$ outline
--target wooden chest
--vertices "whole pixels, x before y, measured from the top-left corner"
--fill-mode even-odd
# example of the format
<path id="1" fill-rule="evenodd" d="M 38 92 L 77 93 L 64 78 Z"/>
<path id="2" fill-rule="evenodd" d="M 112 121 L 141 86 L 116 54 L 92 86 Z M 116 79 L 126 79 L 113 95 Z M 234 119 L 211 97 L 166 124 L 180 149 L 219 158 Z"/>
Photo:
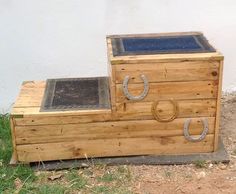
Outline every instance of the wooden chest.
<path id="1" fill-rule="evenodd" d="M 46 85 L 46 81 L 38 81 L 24 82 L 19 95 L 15 103 L 11 113 L 12 135 L 14 147 L 13 162 L 29 162 L 94 157 L 120 156 L 131 155 L 182 154 L 210 152 L 215 151 L 218 145 L 221 87 L 222 79 L 223 56 L 206 42 L 202 42 L 202 34 L 194 32 L 192 33 L 180 33 L 162 34 L 107 36 L 109 67 L 109 84 L 111 107 L 102 108 L 79 109 L 51 111 L 41 111 Z M 155 46 L 163 43 L 163 37 L 169 41 L 169 47 Z M 174 37 L 181 38 L 189 44 L 183 46 L 186 42 L 175 42 Z M 131 51 L 126 52 L 125 48 L 129 48 L 129 40 L 132 44 Z M 191 37 L 201 46 L 194 46 Z M 177 49 L 172 46 L 177 44 Z M 125 39 L 127 45 L 123 45 Z M 144 46 L 149 43 L 149 47 Z"/>
<path id="2" fill-rule="evenodd" d="M 167 146 L 176 139 L 175 145 L 171 145 L 174 149 L 181 141 L 185 142 L 181 149 L 174 153 L 187 153 L 185 146 L 195 152 L 207 152 L 216 151 L 218 143 L 220 107 L 223 61 L 223 56 L 211 46 L 201 32 L 190 32 L 188 33 L 177 33 L 130 35 L 113 35 L 107 37 L 108 53 L 110 65 L 110 86 L 112 106 L 112 111 L 117 119 L 122 120 L 145 120 L 151 122 L 155 122 L 155 132 L 162 130 L 159 136 L 164 137 L 168 137 L 166 143 Z M 190 145 L 195 145 L 193 150 Z M 196 138 L 191 135 L 198 135 Z M 164 151 L 165 155 L 169 151 Z"/>

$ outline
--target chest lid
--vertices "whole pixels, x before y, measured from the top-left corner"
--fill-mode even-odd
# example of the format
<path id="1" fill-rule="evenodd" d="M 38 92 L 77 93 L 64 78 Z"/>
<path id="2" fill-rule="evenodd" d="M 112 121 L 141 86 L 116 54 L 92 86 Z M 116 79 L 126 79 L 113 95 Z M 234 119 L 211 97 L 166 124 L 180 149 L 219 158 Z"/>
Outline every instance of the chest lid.
<path id="1" fill-rule="evenodd" d="M 149 55 L 153 58 L 162 58 L 160 59 L 171 57 L 190 57 L 188 56 L 197 57 L 199 53 L 205 56 L 212 56 L 216 55 L 217 51 L 209 44 L 207 40 L 202 33 L 198 32 L 183 32 L 181 33 L 173 33 L 151 34 L 127 35 L 113 35 L 107 37 L 108 48 L 110 56 L 109 56 L 111 60 L 128 59 L 138 59 L 144 58 L 148 59 Z"/>

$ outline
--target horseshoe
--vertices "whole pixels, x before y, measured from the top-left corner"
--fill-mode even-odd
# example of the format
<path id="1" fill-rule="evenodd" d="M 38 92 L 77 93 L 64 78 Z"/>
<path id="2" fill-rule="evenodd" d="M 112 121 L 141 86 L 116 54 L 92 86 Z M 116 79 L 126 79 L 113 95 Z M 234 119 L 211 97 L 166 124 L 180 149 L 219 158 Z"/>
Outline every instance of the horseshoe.
<path id="1" fill-rule="evenodd" d="M 192 142 L 197 142 L 202 140 L 206 137 L 208 130 L 209 126 L 208 128 L 208 123 L 206 118 L 202 118 L 201 121 L 203 125 L 203 130 L 199 137 L 193 138 L 195 137 L 192 137 L 189 133 L 189 127 L 191 120 L 192 119 L 187 119 L 184 124 L 184 135 L 186 139 Z"/>
<path id="2" fill-rule="evenodd" d="M 169 100 L 160 100 L 156 101 L 152 104 L 151 111 L 156 120 L 162 122 L 169 122 L 173 120 L 177 117 L 179 111 L 178 106 L 178 105 L 175 100 L 171 100 L 173 99 Z M 161 118 L 158 111 L 156 111 L 157 105 L 158 105 L 160 101 L 167 101 L 171 102 L 172 106 L 173 104 L 174 110 L 173 115 L 169 118 L 165 119 Z"/>
<path id="3" fill-rule="evenodd" d="M 142 75 L 140 76 L 143 81 L 144 85 L 144 89 L 142 93 L 141 94 L 137 96 L 133 96 L 133 95 L 129 93 L 128 88 L 128 83 L 130 78 L 129 76 L 125 76 L 124 80 L 123 81 L 123 92 L 126 97 L 130 100 L 132 100 L 136 101 L 144 99 L 147 95 L 149 90 L 149 85 L 147 77 L 144 75 Z"/>

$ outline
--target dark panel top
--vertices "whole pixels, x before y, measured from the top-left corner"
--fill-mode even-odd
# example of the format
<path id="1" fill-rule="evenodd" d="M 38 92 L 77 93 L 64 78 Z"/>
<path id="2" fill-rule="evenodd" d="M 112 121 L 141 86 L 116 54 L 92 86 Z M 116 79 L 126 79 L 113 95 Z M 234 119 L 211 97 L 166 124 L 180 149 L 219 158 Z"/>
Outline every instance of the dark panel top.
<path id="1" fill-rule="evenodd" d="M 41 111 L 77 110 L 90 109 L 103 109 L 110 108 L 110 100 L 108 82 L 108 77 L 98 77 L 94 78 L 92 77 L 90 78 L 78 78 L 56 79 L 48 79 L 46 85 L 43 102 L 42 101 Z"/>
<path id="2" fill-rule="evenodd" d="M 201 33 L 197 35 L 186 35 L 170 36 L 148 37 L 118 37 L 112 38 L 112 43 L 113 55 L 116 56 L 137 55 L 160 54 L 167 54 L 190 53 L 214 52 L 216 50 L 210 45 L 206 39 Z"/>

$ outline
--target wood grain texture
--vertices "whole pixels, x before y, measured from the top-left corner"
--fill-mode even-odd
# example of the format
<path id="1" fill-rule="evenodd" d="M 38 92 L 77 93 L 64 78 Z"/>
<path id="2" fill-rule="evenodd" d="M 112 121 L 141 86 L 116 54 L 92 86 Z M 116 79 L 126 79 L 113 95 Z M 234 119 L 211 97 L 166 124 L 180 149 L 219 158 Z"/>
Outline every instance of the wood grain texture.
<path id="1" fill-rule="evenodd" d="M 148 95 L 141 101 L 150 101 L 172 99 L 178 100 L 179 99 L 198 99 L 213 98 L 217 98 L 217 93 L 218 81 L 193 81 L 191 82 L 172 82 L 154 83 L 150 83 L 149 86 L 149 90 Z M 123 93 L 123 88 L 122 84 L 117 84 L 116 87 L 116 101 L 120 103 L 128 102 L 131 101 L 127 99 Z M 128 88 L 130 93 L 135 96 L 135 95 L 139 95 L 143 90 L 143 84 L 129 84 Z"/>
<path id="2" fill-rule="evenodd" d="M 31 114 L 33 115 L 27 115 L 22 118 L 15 118 L 15 125 L 19 126 L 36 125 L 44 125 L 63 124 L 69 124 L 82 123 L 101 122 L 108 121 L 112 120 L 112 116 L 111 113 L 107 113 L 83 115 L 63 115 L 63 113 L 59 114 L 61 115 L 47 116 L 49 115 L 37 115 Z"/>
<path id="3" fill-rule="evenodd" d="M 213 116 L 214 117 L 216 113 L 216 99 L 200 99 L 198 100 L 178 100 L 176 101 L 178 106 L 179 112 L 177 116 L 178 118 L 197 117 L 209 117 Z M 115 116 L 114 114 L 114 119 L 120 120 L 147 119 L 154 119 L 154 118 L 151 112 L 151 109 L 153 102 L 136 102 L 132 103 L 118 103 L 117 106 L 117 112 Z M 159 113 L 162 118 L 169 118 L 173 113 L 173 108 L 172 104 L 168 101 L 160 101 L 160 102 L 156 109 Z"/>
<path id="4" fill-rule="evenodd" d="M 73 124 L 50 125 L 28 126 L 16 126 L 16 144 L 29 144 L 38 143 L 61 142 L 67 142 L 79 140 L 83 140 L 87 139 L 88 141 L 96 139 L 124 138 L 149 137 L 158 137 L 183 136 L 183 129 L 185 118 L 176 119 L 171 122 L 165 123 L 154 120 L 145 120 L 125 121 L 103 122 L 95 123 Z M 190 129 L 190 134 L 195 135 L 201 134 L 203 127 L 201 122 L 201 118 L 193 118 L 191 122 Z M 208 134 L 214 134 L 215 119 L 214 117 L 208 117 L 209 130 Z"/>
<path id="5" fill-rule="evenodd" d="M 144 74 L 147 78 L 149 83 L 155 82 L 178 81 L 185 81 L 216 80 L 218 79 L 219 61 L 213 61 L 211 62 L 207 61 L 185 61 L 187 62 L 164 63 L 160 63 L 134 64 L 125 64 L 112 66 L 115 72 L 115 79 L 116 83 L 123 83 L 125 76 L 130 76 L 129 83 L 143 83 L 142 78 L 141 80 L 140 75 Z"/>
<path id="6" fill-rule="evenodd" d="M 199 142 L 190 142 L 186 140 L 183 136 L 165 137 L 129 138 L 101 139 L 91 140 L 90 141 L 84 140 L 69 142 L 52 143 L 40 144 L 18 145 L 17 150 L 19 157 L 19 161 L 24 162 L 43 161 L 52 160 L 69 159 L 91 157 L 117 156 L 159 154 L 183 154 L 205 152 L 213 152 L 213 143 L 214 135 L 207 135 L 203 141 Z"/>
<path id="7" fill-rule="evenodd" d="M 219 79 L 219 83 L 217 97 L 217 108 L 216 115 L 215 132 L 214 146 L 214 150 L 215 152 L 218 148 L 219 140 L 219 125 L 220 121 L 221 105 L 221 98 L 222 88 L 223 72 L 223 61 L 220 62 L 219 73 L 220 71 Z"/>

